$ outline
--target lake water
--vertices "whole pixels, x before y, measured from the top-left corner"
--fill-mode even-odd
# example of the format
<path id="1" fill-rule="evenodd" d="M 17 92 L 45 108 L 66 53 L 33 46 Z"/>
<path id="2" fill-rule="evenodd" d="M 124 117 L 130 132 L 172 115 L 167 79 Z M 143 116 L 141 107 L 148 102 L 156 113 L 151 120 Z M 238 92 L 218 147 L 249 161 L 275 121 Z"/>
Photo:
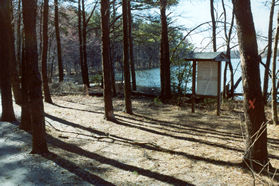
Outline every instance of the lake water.
<path id="1" fill-rule="evenodd" d="M 136 82 L 138 86 L 149 87 L 160 87 L 160 69 L 158 68 L 154 68 L 152 69 L 142 70 L 136 71 Z M 240 59 L 232 59 L 232 63 L 234 74 L 234 84 L 241 76 L 241 70 Z M 262 86 L 263 88 L 264 69 L 263 65 L 260 65 L 261 87 Z M 221 80 L 221 90 L 223 90 L 223 79 L 225 63 L 223 61 L 222 65 L 222 69 L 221 74 L 222 75 Z M 240 82 L 240 83 L 235 91 L 235 93 L 243 93 L 242 82 Z M 116 80 L 121 81 L 122 79 L 122 74 L 120 73 L 116 73 Z M 228 68 L 227 70 L 227 84 L 229 80 L 230 82 L 230 72 Z M 193 84 L 189 83 L 188 84 L 187 88 L 190 90 L 192 85 Z M 271 88 L 271 79 L 269 79 L 269 92 Z M 267 58 L 263 58 L 262 60 L 264 64 Z M 171 71 L 172 74 L 175 68 L 176 67 L 172 67 Z M 191 93 L 191 91 L 188 91 L 188 93 Z M 279 64 L 278 66 L 277 64 L 277 70 L 278 68 Z"/>

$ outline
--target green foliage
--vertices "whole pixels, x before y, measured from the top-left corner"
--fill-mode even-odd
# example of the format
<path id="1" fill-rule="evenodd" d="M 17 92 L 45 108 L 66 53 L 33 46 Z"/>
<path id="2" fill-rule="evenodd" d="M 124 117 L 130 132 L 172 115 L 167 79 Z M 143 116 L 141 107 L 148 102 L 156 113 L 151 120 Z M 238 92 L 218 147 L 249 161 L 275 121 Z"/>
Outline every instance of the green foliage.
<path id="1" fill-rule="evenodd" d="M 134 8 L 141 9 L 139 10 L 145 9 L 156 8 L 160 6 L 160 0 L 133 0 L 133 4 Z M 174 6 L 178 4 L 179 2 L 179 0 L 169 0 L 167 2 L 169 7 L 170 6 Z"/>
<path id="2" fill-rule="evenodd" d="M 178 32 L 174 32 L 176 33 L 171 33 L 172 35 L 172 40 L 170 44 L 172 46 L 174 46 L 170 53 L 171 57 L 171 64 L 172 68 L 171 75 L 172 85 L 173 91 L 179 94 L 180 95 L 187 92 L 187 86 L 192 80 L 192 67 L 191 63 L 184 61 L 185 56 L 190 52 L 193 50 L 193 45 L 186 40 L 184 41 L 183 35 Z"/>
<path id="3" fill-rule="evenodd" d="M 91 82 L 95 84 L 101 84 L 103 79 L 102 74 L 100 73 L 92 75 L 90 77 L 90 82 Z"/>
<path id="4" fill-rule="evenodd" d="M 147 20 L 140 19 L 136 19 L 133 24 L 134 26 L 133 34 L 135 49 L 136 47 L 135 53 L 136 59 L 135 57 L 137 67 L 139 66 L 142 68 L 150 68 L 159 67 L 160 56 L 159 55 L 160 47 L 161 31 L 160 16 L 154 16 L 146 18 Z M 186 40 L 185 42 L 180 27 L 175 27 L 169 26 L 169 41 L 170 51 L 172 66 L 180 66 L 184 62 L 183 59 L 187 53 L 193 49 L 193 45 Z M 167 20 L 170 22 L 172 20 Z M 183 70 L 186 71 L 186 69 Z"/>
<path id="5" fill-rule="evenodd" d="M 58 83 L 54 83 L 50 84 L 50 91 L 52 95 L 58 95 L 75 94 L 81 94 L 83 91 L 83 87 L 75 84 L 72 82 L 62 82 Z"/>
<path id="6" fill-rule="evenodd" d="M 154 98 L 154 104 L 157 105 L 162 105 L 163 104 L 159 97 L 155 97 L 157 98 Z"/>

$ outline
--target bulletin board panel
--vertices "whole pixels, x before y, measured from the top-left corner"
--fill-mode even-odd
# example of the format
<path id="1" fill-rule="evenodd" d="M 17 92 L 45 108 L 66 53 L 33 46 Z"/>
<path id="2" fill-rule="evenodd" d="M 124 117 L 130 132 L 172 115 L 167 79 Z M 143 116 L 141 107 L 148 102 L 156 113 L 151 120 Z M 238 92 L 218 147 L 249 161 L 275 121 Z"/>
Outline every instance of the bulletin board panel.
<path id="1" fill-rule="evenodd" d="M 212 96 L 218 96 L 218 62 L 206 61 L 198 62 L 197 60 L 197 88 L 196 93 L 197 95 Z"/>

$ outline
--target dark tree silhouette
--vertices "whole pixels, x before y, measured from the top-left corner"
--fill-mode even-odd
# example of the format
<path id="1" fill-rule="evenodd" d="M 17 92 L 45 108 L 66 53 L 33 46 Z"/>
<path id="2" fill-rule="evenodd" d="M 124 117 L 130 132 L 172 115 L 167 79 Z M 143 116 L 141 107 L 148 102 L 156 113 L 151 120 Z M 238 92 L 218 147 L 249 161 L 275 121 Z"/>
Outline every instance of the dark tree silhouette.
<path id="1" fill-rule="evenodd" d="M 10 4 L 9 0 L 3 0 L 1 1 L 0 2 L 0 29 L 0 43 L 0 87 L 1 91 L 2 109 L 2 115 L 1 120 L 4 121 L 15 121 L 15 117 L 14 113 L 12 100 L 11 83 L 11 72 L 10 74 L 12 59 L 13 61 L 13 55 L 12 44 L 13 44 L 11 40 L 12 29 L 10 13 Z"/>
<path id="2" fill-rule="evenodd" d="M 160 0 L 161 23 L 162 27 L 161 28 L 161 37 L 160 56 L 160 66 L 161 86 L 161 98 L 164 102 L 167 98 L 168 100 L 171 96 L 170 77 L 170 63 L 169 50 L 168 31 L 168 27 L 166 14 L 167 0 Z"/>
<path id="3" fill-rule="evenodd" d="M 83 16 L 81 8 L 81 3 L 85 4 L 84 3 L 84 1 L 78 0 L 78 24 L 79 42 L 80 60 L 81 70 L 82 78 L 84 86 L 85 94 L 88 94 L 89 81 L 88 78 L 88 71 L 86 66 L 85 68 L 85 61 L 84 57 L 86 57 L 86 55 L 84 53 L 86 53 L 86 51 L 84 52 L 84 46 L 85 48 L 86 44 L 84 44 L 84 27 L 83 29 L 82 26 L 83 24 L 83 28 L 84 26 Z M 85 29 L 86 31 L 86 28 Z M 86 37 L 86 34 L 85 35 Z M 86 65 L 87 67 L 87 64 Z"/>
<path id="4" fill-rule="evenodd" d="M 128 0 L 127 2 L 128 4 L 127 3 L 128 10 L 127 8 L 128 20 L 128 27 L 129 43 L 129 54 L 131 70 L 132 84 L 132 89 L 135 90 L 136 90 L 136 78 L 135 69 L 134 58 L 133 45 L 132 28 L 133 21 L 132 21 L 131 4 L 131 0 Z"/>
<path id="5" fill-rule="evenodd" d="M 225 6 L 224 0 L 222 0 L 222 4 L 224 17 L 224 33 L 226 41 L 226 55 L 228 59 L 228 60 L 225 65 L 224 72 L 223 92 L 223 98 L 226 99 L 226 85 L 227 67 L 229 66 L 230 73 L 231 79 L 231 89 L 229 94 L 232 99 L 234 98 L 234 76 L 232 64 L 231 59 L 231 45 L 230 47 L 232 36 L 232 32 L 234 25 L 234 13 L 232 10 L 232 16 L 229 29 L 227 32 L 227 12 Z"/>
<path id="6" fill-rule="evenodd" d="M 22 89 L 22 95 L 21 114 L 21 122 L 19 128 L 20 128 L 26 131 L 31 131 L 31 113 L 29 104 L 28 91 L 28 80 L 27 75 L 28 77 L 27 70 L 28 68 L 27 63 L 25 49 L 25 36 L 24 38 L 23 36 L 22 49 L 22 58 L 21 56 L 22 62 L 22 76 L 21 81 Z M 21 34 L 24 36 L 24 32 Z"/>
<path id="7" fill-rule="evenodd" d="M 102 57 L 103 75 L 103 79 L 104 99 L 105 115 L 105 119 L 110 120 L 115 120 L 115 118 L 113 112 L 112 98 L 111 85 L 111 72 L 109 67 L 110 63 L 110 48 L 109 27 L 109 21 L 110 13 L 109 9 L 110 3 L 108 0 L 101 0 L 101 20 L 102 40 Z"/>
<path id="8" fill-rule="evenodd" d="M 269 19 L 268 37 L 268 45 L 266 61 L 264 76 L 263 93 L 264 101 L 266 105 L 267 102 L 267 96 L 268 86 L 269 74 L 272 51 L 272 42 L 273 24 L 273 20 L 275 4 L 275 0 L 272 0 L 271 5 Z"/>
<path id="9" fill-rule="evenodd" d="M 276 34 L 274 44 L 273 56 L 272 63 L 272 119 L 274 124 L 279 124 L 278 122 L 277 109 L 277 96 L 276 79 L 277 79 L 276 74 L 276 62 L 278 46 L 279 32 L 279 12 L 278 10 L 277 17 L 277 23 Z"/>
<path id="10" fill-rule="evenodd" d="M 85 10 L 85 4 L 84 0 L 82 0 L 82 21 L 83 25 L 82 30 L 83 46 L 82 50 L 83 48 L 83 61 L 84 69 L 83 74 L 85 81 L 85 85 L 86 85 L 85 89 L 87 93 L 88 91 L 89 86 L 90 88 L 88 73 L 87 55 L 87 26 Z"/>
<path id="11" fill-rule="evenodd" d="M 264 101 L 262 95 L 260 83 L 260 77 L 259 66 L 260 58 L 258 55 L 258 50 L 256 36 L 251 9 L 250 0 L 232 0 L 233 3 L 237 26 L 237 30 L 240 53 L 241 57 L 242 71 L 242 75 L 244 95 L 244 111 L 246 123 L 246 149 L 244 159 L 244 163 L 254 170 L 258 171 L 270 161 L 268 161 L 267 142 L 267 133 L 266 120 L 264 110 Z"/>
<path id="12" fill-rule="evenodd" d="M 22 48 L 21 49 L 22 45 L 22 41 L 21 28 L 22 15 L 21 8 L 21 0 L 19 0 L 18 3 L 17 12 L 18 16 L 17 21 L 17 27 L 16 31 L 17 39 L 17 60 L 18 64 L 20 64 L 22 59 L 21 56 L 22 52 L 21 54 L 22 50 L 21 52 Z"/>
<path id="13" fill-rule="evenodd" d="M 26 64 L 25 68 L 26 72 L 27 88 L 28 95 L 25 99 L 29 99 L 29 104 L 31 116 L 32 136 L 32 153 L 41 154 L 48 152 L 47 143 L 46 144 L 45 123 L 44 110 L 42 94 L 41 85 L 42 83 L 40 74 L 38 68 L 38 59 L 36 31 L 36 6 L 37 8 L 36 0 L 22 0 L 23 8 L 23 18 L 25 34 L 25 52 Z"/>
<path id="14" fill-rule="evenodd" d="M 125 112 L 131 114 L 132 114 L 131 92 L 130 74 L 129 61 L 129 43 L 128 26 L 127 22 L 128 16 L 128 5 L 127 0 L 123 0 L 122 3 L 123 24 L 123 53 L 124 71 L 124 88 L 125 106 Z"/>
<path id="15" fill-rule="evenodd" d="M 212 28 L 212 37 L 213 51 L 216 52 L 217 50 L 216 35 L 216 24 L 215 15 L 214 0 L 210 0 L 210 10 L 211 14 Z"/>
<path id="16" fill-rule="evenodd" d="M 43 41 L 42 58 L 42 73 L 43 85 L 44 95 L 45 101 L 49 103 L 53 103 L 51 98 L 48 84 L 47 69 L 47 61 L 48 43 L 48 28 L 49 4 L 49 0 L 44 0 L 43 21 Z"/>
<path id="17" fill-rule="evenodd" d="M 18 60 L 18 63 L 16 58 L 15 43 L 14 28 L 14 24 L 11 24 L 11 34 L 9 34 L 11 38 L 10 40 L 11 42 L 12 58 L 10 66 L 11 67 L 10 71 L 11 75 L 11 81 L 12 89 L 14 94 L 15 102 L 20 105 L 22 101 L 20 85 L 20 82 L 18 74 L 17 65 L 19 62 Z M 13 20 L 13 1 L 10 1 L 10 5 L 12 6 L 10 8 L 11 18 L 9 19 Z"/>
<path id="18" fill-rule="evenodd" d="M 54 0 L 55 14 L 54 22 L 55 26 L 56 37 L 57 45 L 57 54 L 58 64 L 59 78 L 59 82 L 62 82 L 64 78 L 63 70 L 63 66 L 61 50 L 61 43 L 60 36 L 59 19 L 58 4 L 58 0 Z"/>

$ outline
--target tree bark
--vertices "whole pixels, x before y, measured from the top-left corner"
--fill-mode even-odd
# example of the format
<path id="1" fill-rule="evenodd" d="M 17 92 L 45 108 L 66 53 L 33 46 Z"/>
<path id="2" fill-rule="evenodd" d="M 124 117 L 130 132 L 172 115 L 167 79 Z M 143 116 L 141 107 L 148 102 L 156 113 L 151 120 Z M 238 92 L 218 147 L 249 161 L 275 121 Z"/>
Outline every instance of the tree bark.
<path id="1" fill-rule="evenodd" d="M 84 64 L 83 46 L 83 42 L 82 29 L 82 23 L 81 6 L 81 0 L 78 0 L 78 25 L 79 41 L 79 46 L 80 58 L 80 62 L 82 78 L 84 86 L 86 87 L 86 79 L 84 75 L 85 75 Z"/>
<path id="2" fill-rule="evenodd" d="M 43 32 L 42 34 L 43 26 L 43 9 L 44 3 L 42 2 L 38 2 L 41 4 L 37 7 L 39 8 L 39 13 L 38 11 L 37 16 L 39 20 L 39 25 L 38 23 L 39 29 L 39 48 L 38 52 L 39 60 L 41 60 L 40 58 L 42 57 L 42 53 L 43 37 Z"/>
<path id="3" fill-rule="evenodd" d="M 63 67 L 62 56 L 61 51 L 61 47 L 60 32 L 59 23 L 58 6 L 58 0 L 54 0 L 55 12 L 55 16 L 54 20 L 56 36 L 57 46 L 57 54 L 58 64 L 59 78 L 59 82 L 62 82 L 64 78 Z"/>
<path id="4" fill-rule="evenodd" d="M 211 14 L 212 26 L 212 35 L 213 51 L 215 52 L 217 51 L 216 38 L 216 23 L 214 9 L 215 11 L 214 6 L 214 0 L 210 0 L 210 10 Z"/>
<path id="5" fill-rule="evenodd" d="M 224 0 L 222 0 L 222 5 L 225 19 L 224 22 L 224 30 L 226 41 L 226 52 L 227 58 L 230 60 L 227 63 L 229 67 L 231 78 L 231 83 L 230 94 L 228 91 L 229 96 L 233 99 L 234 99 L 234 78 L 233 69 L 231 61 L 231 50 L 230 46 L 232 34 L 232 30 L 234 25 L 234 9 L 232 12 L 231 22 L 229 30 L 229 32 L 227 32 L 227 25 L 226 27 L 227 21 L 226 10 Z M 224 85 L 225 87 L 225 84 Z"/>
<path id="6" fill-rule="evenodd" d="M 11 34 L 9 34 L 11 38 L 10 37 L 11 44 L 12 56 L 11 56 L 12 58 L 10 66 L 11 70 L 10 68 L 11 81 L 12 89 L 14 94 L 15 102 L 20 105 L 22 100 L 20 86 L 20 82 L 18 74 L 17 65 L 18 64 L 16 60 L 17 60 L 16 57 L 15 43 L 14 28 L 14 24 L 11 24 L 11 31 L 10 29 Z M 13 15 L 13 7 L 10 8 L 11 12 L 11 15 Z M 12 5 L 12 0 L 11 2 L 11 7 Z"/>
<path id="7" fill-rule="evenodd" d="M 255 30 L 251 11 L 250 0 L 232 0 L 233 4 L 236 18 L 238 39 L 241 59 L 242 71 L 242 77 L 244 96 L 244 111 L 246 123 L 246 148 L 243 162 L 248 166 L 254 170 L 258 171 L 270 161 L 268 161 L 267 142 L 267 133 L 266 120 L 264 110 L 264 103 L 262 95 L 260 83 L 259 60 L 257 43 Z"/>
<path id="8" fill-rule="evenodd" d="M 102 40 L 102 56 L 103 76 L 103 83 L 104 95 L 105 119 L 114 121 L 115 119 L 113 112 L 111 85 L 111 76 L 109 68 L 110 61 L 110 56 L 109 27 L 109 18 L 110 14 L 109 9 L 109 4 L 110 4 L 108 0 L 101 0 L 101 20 Z"/>
<path id="9" fill-rule="evenodd" d="M 264 76 L 264 80 L 263 95 L 265 104 L 267 104 L 268 85 L 269 77 L 270 64 L 271 60 L 272 50 L 272 36 L 273 24 L 273 20 L 275 4 L 275 0 L 272 0 L 270 11 L 269 20 L 268 37 L 268 45 L 266 61 Z"/>
<path id="10" fill-rule="evenodd" d="M 28 89 L 28 84 L 27 75 L 28 77 L 27 70 L 27 62 L 25 52 L 25 40 L 23 36 L 22 49 L 22 76 L 21 80 L 22 90 L 22 95 L 21 114 L 21 122 L 19 128 L 26 131 L 30 131 L 32 130 L 31 121 L 31 112 L 29 104 Z M 24 35 L 24 34 L 25 33 L 21 34 Z"/>
<path id="11" fill-rule="evenodd" d="M 277 23 L 276 34 L 274 44 L 273 56 L 272 67 L 272 119 L 274 124 L 279 124 L 278 120 L 277 111 L 277 96 L 276 79 L 277 79 L 276 74 L 276 66 L 277 50 L 278 46 L 279 32 L 279 10 L 278 12 L 277 19 Z"/>
<path id="12" fill-rule="evenodd" d="M 228 62 L 225 63 L 224 72 L 223 87 L 223 100 L 227 99 L 227 92 L 228 94 L 227 89 L 226 83 L 227 79 L 226 75 L 227 77 L 227 70 Z"/>
<path id="13" fill-rule="evenodd" d="M 87 55 L 87 27 L 85 11 L 85 7 L 84 0 L 82 0 L 82 19 L 83 25 L 82 29 L 83 45 L 83 59 L 84 71 L 85 85 L 86 87 L 85 88 L 88 93 L 88 88 L 90 87 L 88 73 Z"/>
<path id="14" fill-rule="evenodd" d="M 15 117 L 14 113 L 12 100 L 11 83 L 11 73 L 10 73 L 13 57 L 12 43 L 11 38 L 12 38 L 11 34 L 13 34 L 12 29 L 10 13 L 10 4 L 8 0 L 4 0 L 0 1 L 0 28 L 6 28 L 4 29 L 0 29 L 0 84 L 1 93 L 2 109 L 2 114 L 1 121 L 6 121 L 11 122 L 16 120 Z"/>
<path id="15" fill-rule="evenodd" d="M 128 16 L 128 5 L 127 0 L 122 0 L 122 4 L 123 22 L 123 54 L 124 72 L 124 88 L 125 106 L 125 112 L 129 114 L 132 114 L 131 92 L 130 74 L 129 61 L 129 43 L 128 26 L 127 22 Z"/>
<path id="16" fill-rule="evenodd" d="M 48 56 L 47 58 L 48 48 L 48 25 L 49 7 L 49 0 L 44 0 L 43 11 L 43 36 L 42 61 L 42 74 L 43 84 L 44 96 L 45 102 L 53 104 L 51 97 L 49 88 L 48 83 L 47 66 L 47 62 Z"/>
<path id="17" fill-rule="evenodd" d="M 22 16 L 21 7 L 21 0 L 19 0 L 18 3 L 18 8 L 17 12 L 18 16 L 17 25 L 17 61 L 19 65 L 18 72 L 19 70 L 19 75 L 20 73 L 20 65 L 22 58 L 21 60 L 21 56 L 22 52 L 21 54 L 22 47 L 21 49 L 22 44 L 21 27 L 21 21 L 22 17 L 20 16 Z"/>
<path id="18" fill-rule="evenodd" d="M 27 86 L 28 94 L 27 98 L 30 102 L 29 106 L 30 106 L 31 119 L 32 133 L 32 153 L 38 154 L 42 154 L 48 152 L 46 140 L 45 127 L 44 108 L 42 94 L 41 86 L 42 82 L 41 83 L 41 78 L 38 67 L 38 57 L 36 31 L 36 0 L 22 0 L 23 8 L 23 18 L 25 34 L 25 51 L 27 79 Z"/>
<path id="19" fill-rule="evenodd" d="M 133 45 L 132 28 L 133 21 L 132 21 L 131 4 L 131 0 L 128 0 L 127 4 L 128 8 L 127 10 L 128 16 L 128 27 L 129 43 L 129 54 L 131 70 L 132 84 L 132 88 L 135 92 L 136 88 L 136 80 L 135 67 L 134 60 Z"/>
<path id="20" fill-rule="evenodd" d="M 161 23 L 162 26 L 161 31 L 161 35 L 160 54 L 160 66 L 161 86 L 161 97 L 162 101 L 165 101 L 171 97 L 170 75 L 170 62 L 169 51 L 168 32 L 168 27 L 166 13 L 167 1 L 165 0 L 160 0 Z"/>
<path id="21" fill-rule="evenodd" d="M 115 47 L 116 37 L 117 37 L 115 33 L 116 13 L 116 0 L 113 0 L 112 3 L 112 18 L 113 20 L 111 26 L 112 39 L 109 41 L 111 41 L 110 44 L 111 49 L 110 50 L 110 66 L 111 76 L 111 80 L 113 96 L 115 96 L 117 95 L 115 81 L 114 64 L 115 64 L 114 60 L 116 56 L 115 55 Z"/>

